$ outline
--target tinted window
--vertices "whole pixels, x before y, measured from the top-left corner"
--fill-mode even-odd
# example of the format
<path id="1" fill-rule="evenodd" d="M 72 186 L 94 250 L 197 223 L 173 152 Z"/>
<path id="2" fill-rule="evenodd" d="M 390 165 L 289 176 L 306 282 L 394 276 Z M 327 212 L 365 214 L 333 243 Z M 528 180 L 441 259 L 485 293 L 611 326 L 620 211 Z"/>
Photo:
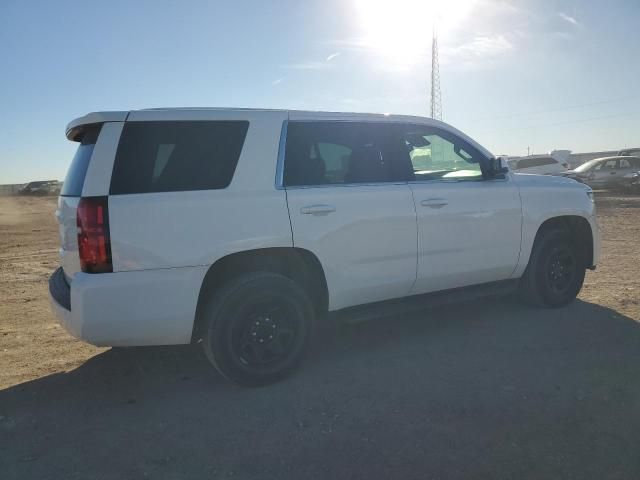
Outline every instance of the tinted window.
<path id="1" fill-rule="evenodd" d="M 640 158 L 629 156 L 630 157 L 622 158 L 620 160 L 620 168 L 636 168 L 640 167 Z"/>
<path id="2" fill-rule="evenodd" d="M 372 183 L 392 181 L 393 177 L 391 162 L 392 155 L 389 151 L 389 128 L 386 124 L 343 122 L 290 122 L 288 126 L 284 168 L 284 180 L 286 186 L 299 186 L 356 183 Z"/>
<path id="3" fill-rule="evenodd" d="M 632 157 L 626 160 L 630 161 L 629 162 L 631 167 L 634 168 L 639 168 L 640 166 L 640 158 L 636 157 Z"/>
<path id="4" fill-rule="evenodd" d="M 115 160 L 110 189 L 110 194 L 121 194 L 219 189 L 227 187 L 231 181 L 244 143 L 249 123 L 245 121 L 190 121 L 162 122 L 132 122 L 126 123 L 122 133 Z"/>
<path id="5" fill-rule="evenodd" d="M 618 168 L 618 161 L 614 159 L 610 160 L 604 161 L 598 164 L 595 168 L 596 171 L 601 170 L 614 170 Z"/>
<path id="6" fill-rule="evenodd" d="M 87 128 L 81 139 L 80 144 L 72 161 L 63 184 L 60 194 L 62 196 L 81 196 L 86 175 L 95 144 L 97 139 L 102 125 Z"/>
<path id="7" fill-rule="evenodd" d="M 466 179 L 473 180 L 482 179 L 481 163 L 483 159 L 482 155 L 464 141 L 451 133 L 430 127 L 409 125 L 404 127 L 402 138 L 402 148 L 408 152 L 415 180 L 447 180 L 451 179 L 460 180 Z"/>

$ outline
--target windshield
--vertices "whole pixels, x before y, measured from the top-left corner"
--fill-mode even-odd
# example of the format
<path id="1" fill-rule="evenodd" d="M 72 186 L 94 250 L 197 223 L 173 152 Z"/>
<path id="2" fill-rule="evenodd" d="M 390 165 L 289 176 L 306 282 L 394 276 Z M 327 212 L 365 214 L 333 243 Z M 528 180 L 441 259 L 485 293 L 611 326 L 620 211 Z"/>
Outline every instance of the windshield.
<path id="1" fill-rule="evenodd" d="M 596 159 L 587 162 L 575 168 L 574 171 L 579 172 L 583 172 L 588 171 L 592 168 L 599 163 L 600 159 Z"/>

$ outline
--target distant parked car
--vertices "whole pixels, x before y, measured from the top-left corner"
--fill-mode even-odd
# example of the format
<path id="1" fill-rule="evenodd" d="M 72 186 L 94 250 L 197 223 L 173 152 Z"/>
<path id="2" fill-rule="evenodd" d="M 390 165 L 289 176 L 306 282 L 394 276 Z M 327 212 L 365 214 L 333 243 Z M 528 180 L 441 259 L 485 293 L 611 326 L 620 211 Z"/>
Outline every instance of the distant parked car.
<path id="1" fill-rule="evenodd" d="M 53 180 L 54 181 L 36 181 L 30 182 L 20 189 L 19 193 L 23 195 L 54 195 L 59 194 L 61 187 L 61 182 Z"/>
<path id="2" fill-rule="evenodd" d="M 568 171 L 563 175 L 593 187 L 610 188 L 623 188 L 628 186 L 633 180 L 632 175 L 640 170 L 640 156 L 616 156 L 596 159 L 587 162 L 572 170 Z"/>
<path id="3" fill-rule="evenodd" d="M 561 174 L 567 171 L 569 164 L 553 157 L 550 155 L 537 155 L 535 156 L 530 156 L 517 158 L 513 158 L 508 161 L 510 169 L 518 173 L 522 173 L 546 175 L 556 175 Z"/>
<path id="4" fill-rule="evenodd" d="M 618 156 L 635 156 L 640 157 L 640 148 L 630 148 L 632 149 L 627 149 L 621 150 L 618 152 Z"/>

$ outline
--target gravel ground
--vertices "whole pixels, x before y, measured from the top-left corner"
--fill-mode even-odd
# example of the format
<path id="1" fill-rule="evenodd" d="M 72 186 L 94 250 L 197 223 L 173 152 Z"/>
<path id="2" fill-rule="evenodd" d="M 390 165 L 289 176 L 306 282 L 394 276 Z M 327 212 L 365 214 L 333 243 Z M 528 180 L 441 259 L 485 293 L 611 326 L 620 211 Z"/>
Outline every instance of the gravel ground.
<path id="1" fill-rule="evenodd" d="M 100 349 L 77 342 L 57 326 L 47 304 L 47 278 L 56 265 L 55 199 L 0 197 L 0 479 L 245 478 L 434 478 L 513 478 L 640 479 L 640 351 L 640 197 L 623 197 L 600 193 L 597 198 L 603 240 L 601 261 L 596 272 L 589 272 L 579 300 L 560 310 L 538 310 L 522 306 L 509 299 L 489 300 L 356 324 L 329 325 L 322 330 L 306 363 L 296 375 L 282 383 L 262 389 L 242 389 L 222 382 L 195 347 Z"/>

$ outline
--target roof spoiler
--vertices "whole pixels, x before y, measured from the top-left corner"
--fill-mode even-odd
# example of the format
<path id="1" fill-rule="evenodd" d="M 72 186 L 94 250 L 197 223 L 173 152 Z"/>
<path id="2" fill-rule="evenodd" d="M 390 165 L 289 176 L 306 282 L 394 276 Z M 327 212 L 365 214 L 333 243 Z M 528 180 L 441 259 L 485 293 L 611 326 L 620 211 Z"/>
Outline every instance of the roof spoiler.
<path id="1" fill-rule="evenodd" d="M 80 141 L 83 131 L 90 125 L 102 124 L 106 122 L 123 122 L 127 119 L 129 112 L 125 111 L 111 111 L 107 112 L 93 112 L 73 120 L 66 126 L 66 137 L 72 141 Z"/>

